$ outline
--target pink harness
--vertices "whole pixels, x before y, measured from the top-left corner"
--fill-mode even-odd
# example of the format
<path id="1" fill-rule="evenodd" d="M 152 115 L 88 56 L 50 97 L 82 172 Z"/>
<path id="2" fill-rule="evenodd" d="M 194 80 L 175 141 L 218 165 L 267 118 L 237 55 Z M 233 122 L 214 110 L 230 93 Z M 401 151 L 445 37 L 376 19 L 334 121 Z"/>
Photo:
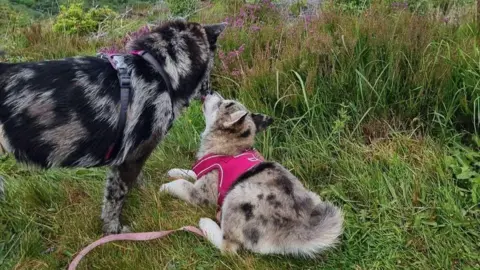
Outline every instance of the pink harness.
<path id="1" fill-rule="evenodd" d="M 219 155 L 209 154 L 203 157 L 195 163 L 192 169 L 197 174 L 197 180 L 214 170 L 218 170 L 218 198 L 217 203 L 220 208 L 227 193 L 232 185 L 241 175 L 260 163 L 265 159 L 255 150 L 249 150 L 235 156 Z"/>
<path id="2" fill-rule="evenodd" d="M 214 170 L 218 170 L 219 183 L 218 186 L 218 207 L 220 208 L 227 193 L 232 185 L 241 175 L 260 163 L 265 159 L 255 150 L 248 150 L 236 156 L 216 155 L 210 154 L 203 157 L 194 164 L 193 169 L 197 176 L 197 180 L 206 174 Z M 181 231 L 188 231 L 201 236 L 205 236 L 205 233 L 193 226 L 186 226 L 175 230 L 171 230 L 154 232 L 132 233 L 127 233 L 105 236 L 87 246 L 76 255 L 69 265 L 68 270 L 74 270 L 86 254 L 96 247 L 112 241 L 130 240 L 133 241 L 145 241 L 162 238 L 174 232 Z M 218 220 L 220 211 L 217 215 Z"/>

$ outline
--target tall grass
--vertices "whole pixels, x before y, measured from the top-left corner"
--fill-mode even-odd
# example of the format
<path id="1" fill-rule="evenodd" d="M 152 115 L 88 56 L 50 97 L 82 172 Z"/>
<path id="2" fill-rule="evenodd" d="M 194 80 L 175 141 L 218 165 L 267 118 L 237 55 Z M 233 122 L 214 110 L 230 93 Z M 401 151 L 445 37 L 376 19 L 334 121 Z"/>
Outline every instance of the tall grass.
<path id="1" fill-rule="evenodd" d="M 282 106 L 276 113 L 279 117 L 291 117 L 301 115 L 317 108 L 319 113 L 310 113 L 326 119 L 335 114 L 342 102 L 355 112 L 354 125 L 372 118 L 395 118 L 410 128 L 412 123 L 436 134 L 452 129 L 476 132 L 478 121 L 478 104 L 476 100 L 480 93 L 477 84 L 479 72 L 477 60 L 479 56 L 475 26 L 466 22 L 473 19 L 473 14 L 467 14 L 460 23 L 448 22 L 431 14 L 424 15 L 409 11 L 380 6 L 371 6 L 360 15 L 345 13 L 335 8 L 325 9 L 319 17 L 309 17 L 292 22 L 284 22 L 279 18 L 273 19 L 266 6 L 253 10 L 245 7 L 239 14 L 252 13 L 248 15 L 230 18 L 232 25 L 224 36 L 217 66 L 217 88 L 239 95 L 246 93 L 251 99 L 267 101 L 265 105 L 273 109 L 279 97 L 283 97 Z M 316 100 L 318 107 L 310 108 L 304 98 Z M 271 87 L 278 82 L 278 87 Z M 238 19 L 242 21 L 239 27 Z M 238 53 L 240 47 L 244 50 Z M 232 53 L 237 55 L 229 57 Z"/>
<path id="2" fill-rule="evenodd" d="M 366 4 L 353 12 L 336 2 L 324 5 L 319 17 L 288 18 L 267 1 L 254 5 L 245 5 L 242 0 L 209 2 L 190 19 L 205 23 L 227 20 L 230 26 L 221 39 L 213 77 L 215 89 L 246 104 L 250 109 L 275 116 L 275 124 L 259 137 L 257 146 L 267 159 L 278 161 L 294 173 L 307 187 L 344 208 L 345 216 L 345 232 L 339 246 L 312 260 L 303 260 L 280 256 L 259 256 L 244 252 L 237 256 L 222 256 L 208 243 L 191 235 L 181 234 L 149 243 L 119 243 L 102 247 L 88 255 L 81 265 L 82 269 L 316 269 L 476 269 L 480 266 L 480 215 L 474 189 L 456 174 L 479 171 L 475 160 L 479 148 L 451 150 L 465 134 L 478 136 L 480 104 L 480 55 L 471 6 L 454 5 L 441 10 L 433 6 L 426 9 L 414 8 L 411 0 L 407 8 L 384 1 L 358 1 Z M 56 269 L 65 267 L 75 252 L 100 236 L 100 209 L 104 170 L 55 170 L 47 172 L 32 172 L 17 167 L 11 158 L 0 161 L 0 172 L 6 179 L 6 200 L 0 203 L 0 269 Z M 163 174 L 172 167 L 191 167 L 203 124 L 200 107 L 196 102 L 177 123 L 148 162 L 146 170 L 147 185 L 132 193 L 126 206 L 125 217 L 135 231 L 169 229 L 197 222 L 201 216 L 214 216 L 215 208 L 196 208 L 157 192 L 159 185 L 169 180 Z M 123 34 L 146 23 L 148 19 L 138 16 L 122 20 L 122 27 L 107 30 L 106 38 L 90 38 L 53 34 L 47 21 L 29 28 L 15 29 L 5 34 L 9 61 L 20 61 L 22 56 L 32 60 L 93 53 L 101 47 L 119 43 Z M 454 152 L 455 162 L 448 156 Z"/>

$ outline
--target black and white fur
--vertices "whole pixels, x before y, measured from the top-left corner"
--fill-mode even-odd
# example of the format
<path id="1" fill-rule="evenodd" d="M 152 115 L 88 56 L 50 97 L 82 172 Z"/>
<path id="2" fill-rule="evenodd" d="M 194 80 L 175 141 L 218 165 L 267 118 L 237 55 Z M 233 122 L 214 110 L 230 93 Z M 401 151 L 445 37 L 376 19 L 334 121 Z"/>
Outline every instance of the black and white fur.
<path id="1" fill-rule="evenodd" d="M 118 154 L 111 161 L 105 162 L 105 156 L 110 145 L 115 142 L 120 108 L 120 89 L 116 71 L 107 60 L 94 57 L 78 57 L 59 60 L 14 64 L 0 63 L 0 140 L 1 150 L 12 153 L 19 162 L 43 168 L 58 167 L 85 167 L 110 166 L 106 184 L 102 214 L 103 231 L 108 234 L 124 231 L 120 218 L 125 197 L 139 176 L 146 160 L 168 131 L 170 120 L 177 118 L 192 99 L 205 95 L 210 89 L 210 73 L 213 67 L 214 53 L 218 36 L 225 29 L 225 24 L 206 25 L 178 20 L 163 23 L 144 36 L 130 42 L 127 50 L 147 50 L 166 71 L 174 91 L 168 91 L 164 80 L 157 70 L 139 55 L 125 55 L 125 61 L 131 73 L 131 92 L 121 147 Z"/>
<path id="2" fill-rule="evenodd" d="M 235 252 L 242 247 L 252 251 L 264 254 L 287 254 L 311 256 L 334 245 L 338 241 L 343 229 L 343 214 L 339 208 L 328 202 L 322 201 L 317 194 L 306 189 L 296 177 L 280 164 L 273 162 L 262 162 L 240 176 L 226 194 L 221 210 L 221 226 L 209 218 L 201 218 L 199 225 L 210 242 L 223 252 Z M 255 135 L 269 126 L 273 122 L 270 117 L 260 114 L 250 113 L 243 105 L 236 101 L 223 99 L 219 94 L 215 93 L 207 96 L 203 107 L 206 124 L 197 157 L 200 158 L 208 154 L 237 155 L 253 147 Z M 189 170 L 173 169 L 169 171 L 169 176 L 178 179 L 161 186 L 161 190 L 195 205 L 216 204 L 218 195 L 218 173 L 215 169 L 193 183 L 185 179 L 196 178 L 195 172 Z"/>

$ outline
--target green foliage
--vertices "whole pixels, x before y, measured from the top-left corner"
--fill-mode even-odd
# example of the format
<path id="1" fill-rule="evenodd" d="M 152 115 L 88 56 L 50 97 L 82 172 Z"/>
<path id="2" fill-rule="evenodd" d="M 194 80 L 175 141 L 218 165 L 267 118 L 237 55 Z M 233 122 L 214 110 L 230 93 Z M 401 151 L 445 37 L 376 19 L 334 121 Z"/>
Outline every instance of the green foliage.
<path id="1" fill-rule="evenodd" d="M 458 185 L 466 190 L 470 193 L 471 197 L 473 203 L 476 204 L 480 203 L 480 154 L 479 150 L 480 148 L 480 144 L 478 144 L 476 149 L 470 148 L 465 146 L 457 145 L 453 151 L 452 155 L 448 156 L 446 161 L 448 166 L 451 170 L 456 180 Z"/>
<path id="2" fill-rule="evenodd" d="M 336 0 L 332 2 L 342 10 L 346 12 L 350 12 L 357 13 L 369 8 L 372 4 L 376 3 L 381 5 L 388 6 L 394 9 L 404 9 L 419 13 L 424 13 L 430 10 L 435 9 L 440 9 L 443 13 L 447 13 L 452 7 L 457 6 L 465 6 L 473 3 L 476 0 L 377 0 L 379 1 L 371 0 Z"/>
<path id="3" fill-rule="evenodd" d="M 9 26 L 22 26 L 26 25 L 30 21 L 28 15 L 17 10 L 5 3 L 0 3 L 0 29 L 4 29 Z"/>
<path id="4" fill-rule="evenodd" d="M 307 1 L 305 0 L 296 0 L 289 8 L 290 12 L 296 16 L 300 15 L 301 11 L 306 7 L 307 7 Z"/>
<path id="5" fill-rule="evenodd" d="M 191 20 L 208 23 L 220 22 L 228 16 L 230 25 L 220 38 L 213 79 L 213 87 L 229 98 L 237 98 L 253 111 L 269 114 L 275 118 L 275 124 L 257 138 L 256 148 L 268 159 L 282 164 L 322 198 L 342 207 L 345 214 L 345 231 L 337 248 L 326 251 L 316 259 L 297 259 L 286 256 L 263 256 L 243 251 L 237 256 L 224 256 L 208 242 L 187 233 L 179 233 L 156 242 L 108 244 L 89 253 L 78 269 L 94 269 L 100 266 L 109 269 L 379 269 L 478 269 L 480 261 L 480 220 L 478 176 L 478 146 L 449 146 L 465 133 L 478 133 L 480 104 L 480 53 L 477 30 L 472 17 L 459 16 L 458 22 L 449 23 L 442 21 L 433 5 L 428 5 L 424 16 L 410 4 L 408 8 L 392 6 L 393 1 L 373 1 L 363 8 L 360 1 L 352 4 L 352 12 L 343 12 L 339 6 L 323 8 L 321 17 L 289 21 L 268 5 L 248 10 L 242 0 L 215 1 L 212 8 L 201 9 Z M 101 236 L 100 209 L 105 172 L 101 169 L 30 171 L 16 165 L 12 157 L 0 161 L 0 173 L 5 180 L 6 198 L 0 201 L 0 269 L 64 269 L 77 251 Z M 200 103 L 193 102 L 149 159 L 144 172 L 147 180 L 144 188 L 131 190 L 123 217 L 135 232 L 171 229 L 197 223 L 200 217 L 215 217 L 215 208 L 194 207 L 170 196 L 158 193 L 159 186 L 168 181 L 164 173 L 171 168 L 189 168 L 194 161 L 204 123 Z M 125 33 L 137 29 L 151 19 L 139 16 L 125 18 L 118 27 L 106 33 L 106 38 L 95 39 L 53 32 L 50 22 L 38 22 L 42 25 L 5 33 L 6 61 L 52 59 L 76 55 L 92 55 L 113 38 L 121 45 Z"/>
<path id="6" fill-rule="evenodd" d="M 360 12 L 364 10 L 370 6 L 371 2 L 371 0 L 335 0 L 337 1 L 333 1 L 337 7 L 346 12 Z"/>
<path id="7" fill-rule="evenodd" d="M 176 0 L 167 0 L 165 1 L 172 15 L 177 16 L 186 16 L 190 14 L 196 10 L 199 4 L 199 0 L 184 0 L 180 1 Z"/>
<path id="8" fill-rule="evenodd" d="M 117 14 L 112 10 L 107 7 L 97 8 L 92 8 L 85 12 L 81 3 L 74 3 L 67 6 L 69 7 L 63 6 L 60 7 L 60 12 L 56 18 L 52 29 L 56 32 L 64 32 L 68 34 L 79 34 L 81 35 L 91 33 L 97 31 L 100 24 L 101 23 L 109 19 L 113 19 Z"/>

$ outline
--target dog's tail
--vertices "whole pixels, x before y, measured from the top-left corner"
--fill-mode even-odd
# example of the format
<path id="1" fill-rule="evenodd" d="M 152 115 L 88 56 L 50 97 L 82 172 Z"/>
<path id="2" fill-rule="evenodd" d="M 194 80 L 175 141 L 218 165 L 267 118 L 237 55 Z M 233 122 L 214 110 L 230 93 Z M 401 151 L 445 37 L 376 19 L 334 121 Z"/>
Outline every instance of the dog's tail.
<path id="1" fill-rule="evenodd" d="M 285 239 L 287 243 L 290 243 L 286 253 L 291 253 L 310 257 L 321 251 L 333 246 L 339 241 L 339 237 L 343 231 L 343 213 L 339 208 L 328 202 L 323 201 L 316 205 L 304 222 L 303 226 L 295 226 L 292 231 L 288 234 L 290 239 Z"/>

